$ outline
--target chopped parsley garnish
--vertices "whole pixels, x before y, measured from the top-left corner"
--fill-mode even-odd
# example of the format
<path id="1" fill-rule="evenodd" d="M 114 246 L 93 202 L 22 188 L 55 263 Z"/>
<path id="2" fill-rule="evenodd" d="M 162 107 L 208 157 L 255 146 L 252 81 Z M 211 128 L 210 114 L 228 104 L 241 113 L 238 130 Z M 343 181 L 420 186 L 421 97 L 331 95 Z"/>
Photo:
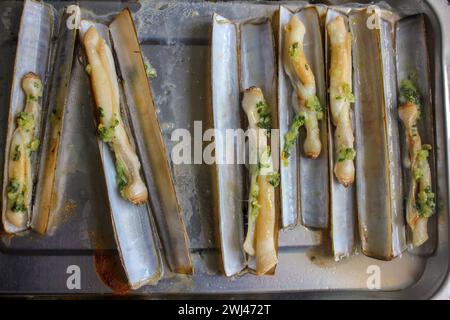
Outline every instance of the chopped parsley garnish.
<path id="1" fill-rule="evenodd" d="M 260 158 L 258 162 L 258 173 L 261 173 L 262 170 L 271 168 L 271 151 L 269 146 L 268 145 L 262 153 L 261 152 Z M 267 174 L 263 172 L 262 172 L 262 174 Z"/>
<path id="2" fill-rule="evenodd" d="M 314 96 L 309 98 L 308 97 L 306 105 L 310 110 L 314 110 L 316 113 L 317 119 L 320 120 L 323 118 L 323 110 L 321 106 L 320 102 L 317 96 Z"/>
<path id="3" fill-rule="evenodd" d="M 9 200 L 13 200 L 17 197 L 17 193 L 19 189 L 20 185 L 19 181 L 16 179 L 14 178 L 10 180 L 10 181 L 7 188 L 7 196 Z"/>
<path id="4" fill-rule="evenodd" d="M 421 102 L 420 101 L 420 93 L 413 81 L 412 82 L 411 77 L 407 79 L 406 79 L 401 82 L 400 93 L 400 100 L 399 98 L 401 104 L 408 103 L 406 102 L 412 103 L 419 107 L 420 107 Z"/>
<path id="5" fill-rule="evenodd" d="M 16 213 L 18 212 L 22 212 L 26 211 L 25 200 L 24 194 L 22 193 L 21 193 L 17 195 L 11 208 L 12 211 Z"/>
<path id="6" fill-rule="evenodd" d="M 10 201 L 12 201 L 12 205 L 11 210 L 14 212 L 21 212 L 26 210 L 24 192 L 19 193 L 20 184 L 18 180 L 14 178 L 10 180 L 10 181 L 7 188 L 7 196 Z"/>
<path id="7" fill-rule="evenodd" d="M 354 148 L 343 148 L 339 150 L 337 157 L 337 161 L 340 162 L 347 160 L 354 160 L 355 156 L 356 156 L 356 152 Z"/>
<path id="8" fill-rule="evenodd" d="M 17 123 L 20 128 L 22 128 L 27 131 L 33 130 L 35 126 L 35 121 L 34 116 L 32 113 L 24 112 L 20 112 L 17 118 Z"/>
<path id="9" fill-rule="evenodd" d="M 416 161 L 413 170 L 413 176 L 415 181 L 419 181 L 423 177 L 423 173 L 421 163 L 423 161 L 427 161 L 427 160 L 429 156 L 429 150 L 431 150 L 431 145 L 424 144 L 421 149 L 416 151 L 415 155 L 415 159 Z"/>
<path id="10" fill-rule="evenodd" d="M 252 174 L 251 188 L 250 193 L 250 197 L 249 201 L 250 207 L 250 219 L 255 220 L 259 214 L 259 210 L 261 206 L 259 203 L 259 186 L 257 182 L 257 179 L 258 175 L 256 174 Z"/>
<path id="11" fill-rule="evenodd" d="M 284 144 L 282 152 L 282 161 L 283 159 L 285 165 L 287 165 L 287 160 L 290 156 L 290 154 L 291 150 L 295 143 L 299 134 L 299 130 L 305 123 L 305 114 L 301 113 L 303 114 L 297 114 L 294 118 L 290 128 L 289 129 L 285 134 L 284 137 Z"/>
<path id="12" fill-rule="evenodd" d="M 415 181 L 421 181 L 419 180 L 423 177 L 423 173 L 420 167 L 415 167 L 413 170 L 413 176 Z"/>
<path id="13" fill-rule="evenodd" d="M 427 144 L 424 144 L 420 150 L 416 151 L 416 160 L 419 161 L 425 160 L 428 158 L 429 154 L 429 150 L 433 149 L 432 148 L 431 145 Z"/>
<path id="14" fill-rule="evenodd" d="M 40 143 L 40 140 L 38 139 L 34 139 L 29 143 L 28 148 L 28 149 L 31 153 L 32 152 L 36 151 L 39 147 Z"/>
<path id="15" fill-rule="evenodd" d="M 32 94 L 29 94 L 27 97 L 28 100 L 31 101 L 36 101 L 39 99 L 37 97 Z"/>
<path id="16" fill-rule="evenodd" d="M 123 192 L 126 187 L 128 184 L 128 178 L 126 174 L 126 169 L 124 163 L 119 160 L 117 160 L 116 163 L 116 183 L 119 190 L 123 197 Z"/>
<path id="17" fill-rule="evenodd" d="M 21 154 L 20 145 L 16 145 L 14 149 L 13 155 L 12 157 L 13 161 L 16 161 L 20 160 L 21 156 Z"/>
<path id="18" fill-rule="evenodd" d="M 266 136 L 270 137 L 271 128 L 271 124 L 272 120 L 270 110 L 268 104 L 264 101 L 260 101 L 256 104 L 256 108 L 259 116 L 259 120 L 257 124 L 258 127 L 265 130 L 265 132 Z"/>
<path id="19" fill-rule="evenodd" d="M 33 85 L 36 89 L 40 90 L 41 88 L 41 84 L 38 82 L 34 82 Z"/>
<path id="20" fill-rule="evenodd" d="M 342 100 L 342 99 L 346 102 L 350 103 L 354 103 L 355 102 L 355 98 L 351 90 L 351 88 L 349 84 L 348 83 L 344 83 L 342 87 L 342 95 L 339 95 L 334 98 L 337 100 Z"/>
<path id="21" fill-rule="evenodd" d="M 270 184 L 274 187 L 276 188 L 279 185 L 280 181 L 280 174 L 276 172 L 269 175 L 268 174 L 267 179 L 269 183 Z"/>
<path id="22" fill-rule="evenodd" d="M 155 68 L 151 65 L 148 59 L 144 56 L 144 66 L 146 74 L 149 79 L 153 79 L 157 77 L 157 72 Z"/>
<path id="23" fill-rule="evenodd" d="M 424 191 L 419 192 L 417 198 L 416 202 L 416 206 L 420 216 L 426 218 L 428 218 L 432 216 L 434 212 L 435 206 L 435 194 L 431 191 L 431 187 L 428 185 L 425 189 Z"/>
<path id="24" fill-rule="evenodd" d="M 296 42 L 289 46 L 288 53 L 291 58 L 297 58 L 299 55 L 299 44 L 300 43 Z"/>
<path id="25" fill-rule="evenodd" d="M 115 135 L 115 129 L 118 125 L 119 124 L 119 120 L 116 118 L 115 118 L 111 121 L 111 125 L 108 128 L 103 125 L 104 124 L 99 124 L 98 129 L 98 133 L 101 140 L 105 142 L 111 142 L 113 139 Z"/>

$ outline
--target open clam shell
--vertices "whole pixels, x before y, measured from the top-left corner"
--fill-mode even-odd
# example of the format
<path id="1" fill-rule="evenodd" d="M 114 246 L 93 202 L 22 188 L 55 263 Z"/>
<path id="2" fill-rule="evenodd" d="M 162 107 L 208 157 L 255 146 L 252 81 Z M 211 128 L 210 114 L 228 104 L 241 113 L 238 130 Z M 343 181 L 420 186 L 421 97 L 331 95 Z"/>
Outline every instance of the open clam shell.
<path id="1" fill-rule="evenodd" d="M 99 140 L 99 149 L 103 166 L 115 237 L 121 260 L 131 288 L 136 289 L 147 284 L 156 284 L 163 274 L 162 261 L 158 245 L 158 241 L 156 237 L 150 216 L 151 209 L 149 204 L 134 205 L 121 197 L 116 184 L 116 173 L 114 157 L 112 152 L 105 143 Z M 96 29 L 109 46 L 111 45 L 109 38 L 109 30 L 107 26 L 102 24 L 98 24 L 83 20 L 80 29 L 80 36 L 82 40 L 84 35 L 91 26 L 95 26 Z M 122 98 L 121 104 L 122 118 L 126 124 L 128 120 L 125 103 Z M 129 135 L 130 140 L 133 140 L 133 136 Z"/>
<path id="2" fill-rule="evenodd" d="M 190 274 L 194 272 L 190 254 L 189 240 L 184 223 L 180 205 L 179 205 L 164 143 L 150 87 L 148 81 L 136 32 L 130 11 L 125 9 L 115 17 L 109 27 L 123 82 L 128 107 L 129 117 L 134 129 L 136 145 L 141 152 L 142 165 L 150 195 L 150 200 L 155 221 L 158 229 L 158 233 L 164 249 L 169 268 L 175 273 Z"/>
<path id="3" fill-rule="evenodd" d="M 64 123 L 65 109 L 71 75 L 76 37 L 76 28 L 71 29 L 67 28 L 66 24 L 69 14 L 64 14 L 60 22 L 58 41 L 54 56 L 52 80 L 50 86 L 50 93 L 45 132 L 41 144 L 41 161 L 37 186 L 37 191 L 38 197 L 35 204 L 36 208 L 35 213 L 32 217 L 31 227 L 40 234 L 51 233 L 55 226 L 52 219 L 53 215 L 54 206 L 57 202 L 58 192 L 56 184 L 57 179 L 56 175 L 58 163 L 62 149 L 60 144 L 64 128 Z"/>
<path id="4" fill-rule="evenodd" d="M 356 169 L 357 205 L 358 209 L 359 229 L 363 253 L 368 256 L 384 260 L 389 260 L 399 255 L 405 248 L 405 237 L 404 214 L 402 209 L 401 190 L 394 191 L 401 186 L 398 152 L 394 152 L 395 144 L 394 131 L 398 130 L 398 126 L 393 126 L 392 119 L 393 114 L 392 109 L 397 106 L 392 96 L 396 90 L 392 88 L 392 77 L 396 77 L 390 61 L 383 61 L 384 56 L 382 50 L 392 50 L 393 40 L 393 34 L 375 27 L 369 27 L 367 22 L 374 18 L 365 9 L 350 12 L 350 27 L 353 39 L 353 57 L 355 104 L 355 143 L 357 154 L 355 161 Z"/>
<path id="5" fill-rule="evenodd" d="M 434 135 L 434 111 L 432 97 L 430 75 L 430 62 L 428 52 L 426 26 L 423 15 L 415 15 L 401 20 L 397 23 L 396 28 L 395 51 L 397 59 L 397 88 L 400 89 L 401 81 L 412 75 L 417 76 L 417 85 L 421 95 L 421 116 L 417 126 L 422 142 L 432 146 L 429 157 L 432 181 L 432 189 L 437 191 L 436 184 L 436 176 L 435 153 L 436 147 Z M 437 222 L 435 215 L 428 219 L 428 234 L 429 238 L 424 244 L 417 248 L 411 249 L 412 254 L 425 255 L 432 255 L 436 248 Z M 403 159 L 408 159 L 408 150 L 405 136 L 401 130 L 401 151 Z M 409 190 L 410 178 L 409 168 L 403 166 L 403 176 L 404 190 Z M 407 236 L 411 236 L 408 231 Z"/>
<path id="6" fill-rule="evenodd" d="M 353 253 L 355 242 L 355 232 L 356 204 L 355 193 L 356 187 L 352 185 L 348 187 L 344 187 L 337 179 L 333 171 L 335 166 L 336 150 L 334 143 L 334 130 L 331 120 L 331 112 L 328 104 L 328 116 L 329 130 L 328 134 L 329 148 L 329 164 L 330 186 L 330 213 L 332 246 L 335 260 L 339 260 Z M 325 22 L 325 33 L 327 76 L 329 82 L 330 56 L 331 54 L 329 44 L 329 36 L 327 30 L 327 25 L 339 16 L 343 17 L 348 31 L 349 31 L 348 18 L 343 14 L 330 8 L 327 12 Z M 354 120 L 353 110 L 351 110 L 352 118 Z M 358 133 L 354 131 L 354 135 L 357 135 Z"/>
<path id="7" fill-rule="evenodd" d="M 264 95 L 265 100 L 270 107 L 270 111 L 272 116 L 272 129 L 278 129 L 277 116 L 278 111 L 277 104 L 277 78 L 275 54 L 275 46 L 271 19 L 264 17 L 241 22 L 238 26 L 240 38 L 239 40 L 240 82 L 240 91 L 243 92 L 247 89 L 253 87 L 257 87 L 261 89 Z M 271 136 L 271 148 L 272 162 L 276 171 L 279 166 L 279 145 L 278 136 Z M 256 270 L 255 260 L 253 256 L 248 258 L 248 265 L 250 269 Z M 276 202 L 276 221 L 278 221 L 280 205 Z M 274 237 L 278 238 L 278 223 L 275 223 Z M 275 198 L 279 199 L 278 193 Z M 274 242 L 277 243 L 277 238 Z"/>
<path id="8" fill-rule="evenodd" d="M 225 275 L 230 276 L 240 273 L 246 266 L 246 257 L 243 249 L 244 233 L 243 204 L 246 198 L 244 185 L 245 179 L 243 165 L 227 164 L 227 153 L 231 152 L 235 155 L 243 150 L 237 150 L 236 142 L 231 146 L 226 147 L 224 141 L 227 129 L 235 130 L 243 128 L 241 113 L 240 102 L 238 43 L 238 28 L 235 24 L 221 16 L 215 14 L 213 18 L 212 43 L 212 98 L 214 126 L 216 130 L 216 134 L 223 138 L 216 139 L 216 164 L 218 203 L 219 233 L 224 271 Z"/>
<path id="9" fill-rule="evenodd" d="M 328 227 L 329 198 L 328 187 L 329 183 L 328 160 L 328 127 L 326 111 L 323 118 L 319 123 L 322 150 L 318 159 L 311 159 L 304 156 L 303 149 L 298 142 L 297 146 L 293 148 L 287 165 L 280 164 L 281 185 L 282 221 L 284 227 L 295 225 L 297 220 L 297 213 L 300 213 L 301 222 L 304 226 L 315 229 L 324 229 Z M 284 145 L 284 136 L 291 124 L 294 114 L 294 109 L 292 103 L 293 89 L 288 77 L 284 71 L 282 57 L 284 38 L 284 28 L 291 18 L 295 14 L 305 26 L 304 49 L 306 58 L 312 68 L 316 82 L 317 96 L 322 106 L 326 106 L 326 99 L 325 74 L 323 52 L 323 39 L 318 12 L 314 7 L 306 7 L 295 13 L 281 5 L 279 16 L 279 60 L 278 64 L 279 95 L 278 99 L 279 111 L 280 145 Z M 303 141 L 305 137 L 305 133 L 302 128 L 298 141 Z"/>
<path id="10" fill-rule="evenodd" d="M 24 5 L 22 16 L 18 41 L 12 86 L 11 91 L 10 106 L 6 139 L 5 156 L 5 160 L 2 201 L 2 219 L 4 230 L 8 233 L 16 233 L 24 231 L 28 229 L 31 219 L 35 212 L 34 201 L 35 196 L 34 192 L 30 203 L 28 203 L 28 220 L 25 226 L 18 227 L 9 222 L 6 217 L 7 203 L 7 190 L 9 182 L 8 176 L 11 141 L 14 132 L 16 128 L 16 117 L 19 112 L 23 110 L 25 103 L 25 97 L 22 87 L 22 78 L 27 74 L 31 72 L 37 75 L 41 80 L 44 87 L 44 94 L 40 102 L 41 109 L 39 113 L 40 119 L 37 119 L 35 137 L 40 137 L 43 130 L 43 114 L 46 103 L 46 93 L 48 82 L 47 76 L 50 66 L 49 62 L 51 54 L 51 39 L 53 35 L 54 14 L 50 6 L 31 0 L 27 0 Z M 33 182 L 34 187 L 39 167 L 40 149 L 33 153 L 31 161 Z"/>

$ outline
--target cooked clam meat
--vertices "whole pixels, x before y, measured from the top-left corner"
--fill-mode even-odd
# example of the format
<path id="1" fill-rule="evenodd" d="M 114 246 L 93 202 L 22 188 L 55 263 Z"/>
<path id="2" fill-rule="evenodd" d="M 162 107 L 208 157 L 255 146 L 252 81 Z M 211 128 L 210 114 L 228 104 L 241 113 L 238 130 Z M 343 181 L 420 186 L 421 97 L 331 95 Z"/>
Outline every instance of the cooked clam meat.
<path id="1" fill-rule="evenodd" d="M 38 76 L 32 73 L 27 73 L 22 80 L 22 87 L 25 97 L 25 109 L 16 116 L 16 127 L 11 140 L 8 168 L 7 205 L 6 217 L 9 222 L 19 228 L 25 228 L 29 219 L 31 212 L 30 206 L 33 186 L 33 176 L 31 162 L 31 153 L 39 147 L 39 140 L 35 138 L 36 127 L 41 109 L 39 101 L 42 96 L 43 90 L 43 86 L 41 81 Z"/>
<path id="2" fill-rule="evenodd" d="M 116 174 L 117 186 L 123 198 L 135 204 L 144 203 L 148 198 L 148 192 L 140 173 L 141 163 L 131 142 L 121 117 L 121 112 L 118 81 L 113 58 L 111 50 L 103 38 L 102 39 L 95 28 L 91 26 L 86 33 L 83 40 L 89 65 L 88 66 L 92 89 L 93 90 L 98 120 L 98 133 L 101 140 L 108 144 L 114 153 L 116 164 Z"/>
<path id="3" fill-rule="evenodd" d="M 354 160 L 356 153 L 354 146 L 354 137 L 350 113 L 350 104 L 355 101 L 352 92 L 352 68 L 351 45 L 351 34 L 347 31 L 342 17 L 338 16 L 327 25 L 331 51 L 331 63 L 329 73 L 330 83 L 329 92 L 332 121 L 335 127 L 334 138 L 335 142 L 336 154 L 334 172 L 337 179 L 341 184 L 347 187 L 353 183 L 355 178 L 355 173 Z"/>
<path id="4" fill-rule="evenodd" d="M 305 56 L 303 44 L 303 40 L 306 32 L 304 24 L 294 15 L 285 27 L 285 40 L 283 52 L 284 69 L 295 91 L 295 101 L 296 114 L 290 130 L 286 133 L 285 138 L 282 155 L 285 161 L 289 156 L 290 150 L 294 144 L 298 136 L 298 131 L 300 127 L 304 125 L 306 129 L 306 138 L 303 146 L 306 156 L 312 158 L 317 158 L 321 151 L 322 146 L 320 138 L 320 131 L 318 121 L 322 119 L 323 115 L 323 111 L 316 93 L 316 84 L 313 72 Z"/>
<path id="5" fill-rule="evenodd" d="M 428 218 L 434 214 L 435 204 L 435 195 L 432 191 L 431 177 L 431 173 L 428 159 L 431 146 L 426 144 L 422 144 L 421 138 L 417 126 L 420 116 L 420 93 L 411 79 L 406 79 L 401 82 L 399 116 L 404 128 L 409 155 L 410 165 L 409 169 L 411 177 L 410 188 L 407 201 L 406 216 L 408 224 L 412 231 L 412 241 L 414 246 L 419 246 L 428 240 L 428 235 L 427 226 Z"/>
<path id="6" fill-rule="evenodd" d="M 265 274 L 274 268 L 277 263 L 276 236 L 275 189 L 279 183 L 279 174 L 274 171 L 268 138 L 271 124 L 271 119 L 270 110 L 265 100 L 261 89 L 256 87 L 251 87 L 245 91 L 242 103 L 242 106 L 247 116 L 249 125 L 249 142 L 250 162 L 249 166 L 250 180 L 248 215 L 248 228 L 246 238 L 244 244 L 244 250 L 250 255 L 256 257 L 256 274 Z"/>

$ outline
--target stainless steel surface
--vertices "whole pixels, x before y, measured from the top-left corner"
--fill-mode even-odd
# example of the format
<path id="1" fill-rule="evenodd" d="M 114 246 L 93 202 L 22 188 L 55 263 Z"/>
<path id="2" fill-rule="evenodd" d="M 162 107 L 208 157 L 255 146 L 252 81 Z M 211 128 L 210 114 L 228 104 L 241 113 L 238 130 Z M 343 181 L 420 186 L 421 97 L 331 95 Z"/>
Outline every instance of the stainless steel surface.
<path id="1" fill-rule="evenodd" d="M 402 1 L 387 1 L 400 14 L 425 13 L 429 32 L 433 93 L 436 116 L 435 120 L 437 155 L 438 232 L 437 249 L 432 257 L 423 257 L 408 253 L 390 262 L 378 261 L 359 254 L 336 264 L 328 252 L 325 258 L 323 248 L 298 245 L 299 229 L 280 231 L 280 261 L 275 276 L 256 277 L 249 274 L 237 279 L 218 275 L 220 260 L 214 236 L 215 224 L 213 215 L 212 174 L 215 167 L 204 165 L 172 165 L 176 185 L 188 230 L 196 273 L 193 277 L 174 276 L 169 274 L 155 287 L 147 286 L 133 293 L 147 297 L 207 295 L 237 295 L 273 297 L 310 298 L 356 297 L 361 298 L 412 298 L 449 297 L 450 283 L 449 275 L 448 202 L 449 95 L 448 76 L 450 57 L 448 49 L 450 15 L 445 1 Z M 105 185 L 98 180 L 99 160 L 90 105 L 69 98 L 63 142 L 66 169 L 65 183 L 61 185 L 61 223 L 53 236 L 45 238 L 29 235 L 13 238 L 2 237 L 0 259 L 0 292 L 8 294 L 106 294 L 111 292 L 96 275 L 92 254 L 95 249 L 102 249 L 113 255 L 114 244 L 105 194 Z M 278 3 L 197 3 L 148 1 L 141 5 L 130 1 L 129 6 L 135 13 L 138 34 L 144 52 L 158 72 L 158 77 L 152 81 L 153 92 L 167 147 L 169 152 L 175 143 L 169 139 L 174 128 L 186 128 L 194 134 L 194 120 L 203 120 L 203 131 L 211 127 L 209 62 L 212 15 L 214 11 L 232 20 L 270 15 L 277 9 Z M 9 92 L 18 30 L 16 22 L 21 13 L 21 2 L 1 1 L 0 6 L 0 51 L 4 68 L 0 69 L 1 92 Z M 115 2 L 98 2 L 80 1 L 80 6 L 93 12 L 91 17 L 107 23 L 126 4 Z M 78 265 L 81 270 L 81 290 L 69 290 L 66 285 L 69 265 Z M 381 273 L 381 290 L 371 290 L 367 288 L 370 266 L 378 266 Z M 5 123 L 9 98 L 0 95 L 0 123 Z M 85 95 L 87 88 L 72 82 L 70 89 L 71 95 Z M 1 127 L 0 150 L 4 150 L 5 129 Z M 69 2 L 49 2 L 59 7 Z"/>

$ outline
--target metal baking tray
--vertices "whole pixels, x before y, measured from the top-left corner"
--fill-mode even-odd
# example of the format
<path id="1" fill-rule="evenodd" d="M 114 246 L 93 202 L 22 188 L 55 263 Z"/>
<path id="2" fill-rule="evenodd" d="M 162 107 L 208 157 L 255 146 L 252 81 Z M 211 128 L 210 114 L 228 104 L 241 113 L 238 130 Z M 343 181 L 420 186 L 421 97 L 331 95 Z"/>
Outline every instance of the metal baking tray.
<path id="1" fill-rule="evenodd" d="M 280 232 L 279 264 L 275 276 L 258 277 L 248 274 L 238 277 L 227 278 L 220 273 L 221 264 L 216 233 L 214 182 L 214 167 L 203 164 L 183 165 L 172 165 L 175 183 L 187 226 L 196 273 L 193 277 L 167 273 L 157 286 L 146 286 L 136 291 L 128 291 L 127 295 L 148 298 L 182 297 L 187 298 L 197 297 L 210 298 L 218 297 L 305 298 L 446 298 L 450 297 L 449 196 L 449 82 L 450 51 L 448 46 L 450 14 L 446 0 L 384 0 L 382 5 L 389 5 L 395 13 L 402 15 L 424 14 L 426 18 L 431 66 L 432 91 L 435 110 L 435 122 L 438 208 L 437 212 L 436 249 L 430 255 L 418 255 L 411 251 L 389 262 L 372 259 L 360 254 L 335 263 L 319 232 L 307 232 L 300 226 Z M 12 238 L 2 234 L 0 244 L 0 293 L 4 295 L 48 296 L 52 295 L 111 295 L 114 291 L 127 292 L 119 278 L 123 276 L 117 256 L 104 185 L 97 173 L 101 171 L 94 124 L 88 95 L 88 83 L 80 80 L 84 70 L 78 59 L 81 48 L 77 45 L 67 107 L 65 130 L 63 136 L 63 177 L 61 184 L 58 214 L 59 225 L 53 236 L 43 237 L 30 233 Z M 245 1 L 237 2 L 149 1 L 76 1 L 88 17 L 100 22 L 107 22 L 124 7 L 129 7 L 133 12 L 139 38 L 143 51 L 157 71 L 158 77 L 150 81 L 168 153 L 175 143 L 170 140 L 173 128 L 187 128 L 193 135 L 197 129 L 194 121 L 202 121 L 202 131 L 212 127 L 210 72 L 210 41 L 213 12 L 234 20 L 263 16 L 273 16 L 280 4 L 294 6 L 305 5 L 304 1 Z M 20 19 L 23 3 L 15 1 L 1 1 L 0 6 L 0 54 L 2 61 L 0 72 L 1 93 L 10 91 Z M 0 94 L 0 123 L 7 123 L 9 94 Z M 0 126 L 0 158 L 4 158 L 6 126 Z M 378 271 L 381 277 L 380 289 L 370 289 L 371 276 Z M 79 268 L 80 286 L 71 286 L 71 274 Z M 69 5 L 73 1 L 44 1 L 59 9 Z M 310 1 L 315 4 L 344 4 L 352 1 Z"/>

